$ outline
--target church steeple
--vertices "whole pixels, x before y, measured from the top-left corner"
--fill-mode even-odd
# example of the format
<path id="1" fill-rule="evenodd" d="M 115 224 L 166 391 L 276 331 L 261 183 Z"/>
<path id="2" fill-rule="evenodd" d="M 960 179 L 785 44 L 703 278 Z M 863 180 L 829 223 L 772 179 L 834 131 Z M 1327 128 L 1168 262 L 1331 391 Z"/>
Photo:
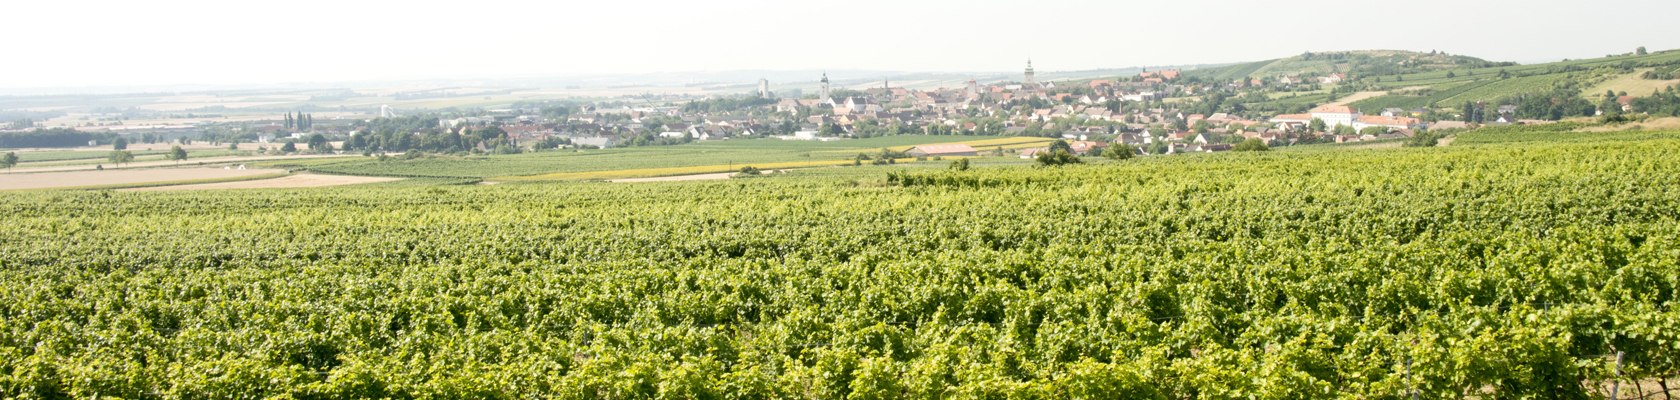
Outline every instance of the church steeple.
<path id="1" fill-rule="evenodd" d="M 830 87 L 830 81 L 825 71 L 821 80 L 821 85 L 819 95 L 819 100 L 827 101 L 831 98 L 830 95 L 831 94 Z"/>
<path id="2" fill-rule="evenodd" d="M 1034 68 L 1033 68 L 1031 59 L 1029 58 L 1027 61 L 1027 65 L 1025 71 L 1024 78 L 1024 84 L 1028 86 L 1035 86 L 1037 85 Z"/>

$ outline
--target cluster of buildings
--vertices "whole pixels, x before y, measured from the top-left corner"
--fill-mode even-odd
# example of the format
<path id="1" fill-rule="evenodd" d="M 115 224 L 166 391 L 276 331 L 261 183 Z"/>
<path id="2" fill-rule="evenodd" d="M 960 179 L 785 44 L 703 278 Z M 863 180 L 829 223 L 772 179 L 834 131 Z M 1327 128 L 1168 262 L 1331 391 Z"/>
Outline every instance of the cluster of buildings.
<path id="1" fill-rule="evenodd" d="M 815 140 L 895 134 L 963 134 L 1061 137 L 1071 141 L 1113 143 L 1161 153 L 1218 151 L 1250 138 L 1276 145 L 1309 136 L 1322 140 L 1310 130 L 1313 119 L 1324 121 L 1324 134 L 1335 134 L 1343 125 L 1357 132 L 1372 127 L 1383 127 L 1387 135 L 1337 135 L 1335 141 L 1386 139 L 1421 127 L 1423 122 L 1404 111 L 1367 115 L 1345 106 L 1325 105 L 1304 114 L 1279 115 L 1270 119 L 1254 120 L 1231 114 L 1187 114 L 1163 99 L 1196 95 L 1213 90 L 1223 90 L 1224 83 L 1183 83 L 1181 70 L 1148 70 L 1131 77 L 1059 83 L 1039 81 L 1029 60 L 1020 81 L 983 85 L 971 80 L 960 88 L 918 89 L 891 86 L 890 82 L 859 90 L 836 91 L 825 73 L 815 96 L 776 99 L 767 80 L 757 81 L 754 106 L 698 112 L 681 104 L 694 99 L 584 107 L 560 119 L 513 115 L 443 120 L 446 127 L 498 122 L 514 141 L 527 142 L 562 136 L 575 144 L 608 147 L 649 139 L 671 141 L 720 140 L 744 137 L 778 137 L 794 140 Z M 1318 79 L 1339 80 L 1342 76 L 1333 74 Z"/>
<path id="2" fill-rule="evenodd" d="M 1421 120 L 1406 116 L 1397 115 L 1392 111 L 1386 112 L 1382 115 L 1364 115 L 1359 111 L 1345 105 L 1325 105 L 1314 108 L 1307 114 L 1291 114 L 1279 115 L 1270 119 L 1272 123 L 1299 129 L 1305 129 L 1315 119 L 1322 121 L 1325 127 L 1330 130 L 1334 130 L 1338 127 L 1347 126 L 1357 131 L 1372 127 L 1380 127 L 1389 130 L 1407 130 L 1421 125 Z"/>

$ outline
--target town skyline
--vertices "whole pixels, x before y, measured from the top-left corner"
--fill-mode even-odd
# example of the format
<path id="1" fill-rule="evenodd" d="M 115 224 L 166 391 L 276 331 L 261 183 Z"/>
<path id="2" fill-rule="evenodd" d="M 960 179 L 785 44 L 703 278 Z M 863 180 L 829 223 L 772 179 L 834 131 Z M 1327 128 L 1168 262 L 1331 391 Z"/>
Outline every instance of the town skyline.
<path id="1" fill-rule="evenodd" d="M 31 16 L 0 28 L 7 37 L 36 38 L 17 41 L 17 51 L 35 62 L 19 63 L 0 79 L 0 88 L 275 84 L 463 78 L 482 79 L 739 71 L 851 70 L 917 72 L 1010 72 L 1032 57 L 1044 72 L 1233 63 L 1285 57 L 1305 52 L 1383 49 L 1449 52 L 1492 60 L 1528 63 L 1620 53 L 1637 46 L 1680 48 L 1680 31 L 1663 24 L 1625 24 L 1616 35 L 1584 35 L 1555 26 L 1618 17 L 1629 8 L 1653 15 L 1680 13 L 1680 4 L 1646 1 L 1583 9 L 1563 8 L 1564 3 L 1536 2 L 1521 6 L 1424 1 L 1399 9 L 1370 4 L 1293 1 L 1258 5 L 1205 2 L 1129 5 L 1082 1 L 1048 3 L 988 2 L 984 8 L 944 0 L 911 4 L 865 1 L 838 6 L 739 0 L 722 4 L 652 3 L 635 7 L 605 3 L 530 5 L 491 1 L 473 8 L 325 2 L 230 4 L 178 1 L 142 5 L 100 2 L 90 4 L 20 3 L 17 15 Z M 1375 9 L 1395 20 L 1376 29 L 1356 29 L 1336 22 Z M 1518 38 L 1546 46 L 1511 46 L 1503 38 Z M 54 29 L 69 25 L 102 27 L 89 30 Z M 251 21 L 273 24 L 274 28 L 254 29 Z M 1093 18 L 1066 17 L 1071 10 Z"/>

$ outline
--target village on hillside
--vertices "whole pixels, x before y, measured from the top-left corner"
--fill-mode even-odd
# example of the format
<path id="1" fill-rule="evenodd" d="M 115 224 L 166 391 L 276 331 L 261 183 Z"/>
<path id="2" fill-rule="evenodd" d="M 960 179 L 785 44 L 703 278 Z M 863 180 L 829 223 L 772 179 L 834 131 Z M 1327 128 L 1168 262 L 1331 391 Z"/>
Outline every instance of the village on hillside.
<path id="1" fill-rule="evenodd" d="M 144 112 L 134 109 L 59 117 L 54 123 L 13 122 L 7 131 L 20 132 L 43 128 L 68 128 L 107 135 L 85 141 L 92 147 L 120 135 L 135 143 L 193 140 L 218 144 L 252 143 L 259 152 L 286 153 L 307 142 L 311 151 L 366 154 L 409 151 L 503 153 L 571 148 L 602 148 L 659 145 L 753 138 L 823 141 L 910 134 L 1049 137 L 1067 140 L 1078 155 L 1093 155 L 1118 147 L 1143 155 L 1226 151 L 1247 140 L 1270 146 L 1405 140 L 1423 132 L 1439 132 L 1481 125 L 1549 123 L 1570 116 L 1618 118 L 1621 112 L 1673 109 L 1673 88 L 1647 96 L 1612 91 L 1582 97 L 1583 86 L 1632 80 L 1644 87 L 1674 78 L 1677 52 L 1646 53 L 1641 47 L 1637 53 L 1577 62 L 1521 66 L 1441 53 L 1381 52 L 1309 53 L 1292 58 L 1211 68 L 1144 68 L 1135 74 L 1085 79 L 1040 80 L 1030 59 L 1016 79 L 999 79 L 983 84 L 971 78 L 959 87 L 898 86 L 891 80 L 832 79 L 826 72 L 815 81 L 780 88 L 761 78 L 750 92 L 630 95 L 517 101 L 485 108 L 395 109 L 386 105 L 371 109 L 304 107 L 311 112 L 230 116 L 233 109 L 204 107 L 205 114 Z M 395 93 L 395 99 L 511 94 L 507 89 L 472 92 L 439 89 Z M 1465 88 L 1500 87 L 1511 93 L 1487 102 L 1493 92 L 1463 93 Z M 1012 149 L 1001 155 L 1030 156 L 1041 149 Z M 354 95 L 334 93 L 309 97 L 329 100 Z M 1551 86 L 1521 86 L 1542 79 Z"/>
<path id="2" fill-rule="evenodd" d="M 1175 101 L 1214 91 L 1229 91 L 1264 85 L 1287 89 L 1337 83 L 1342 74 L 1313 77 L 1292 76 L 1224 85 L 1183 81 L 1180 69 L 1146 71 L 1131 77 L 1062 83 L 1037 80 L 1030 60 L 1019 81 L 982 85 L 970 79 L 964 87 L 923 90 L 892 86 L 890 80 L 864 89 L 835 89 L 825 74 L 816 94 L 799 98 L 778 98 L 765 80 L 751 97 L 694 99 L 680 106 L 584 105 L 559 118 L 514 114 L 445 120 L 441 123 L 454 128 L 506 121 L 500 127 L 515 141 L 540 142 L 558 137 L 573 145 L 603 147 L 643 144 L 649 141 L 683 142 L 771 136 L 787 140 L 831 140 L 901 134 L 947 135 L 952 134 L 1056 137 L 1069 140 L 1080 155 L 1091 155 L 1115 146 L 1125 146 L 1140 154 L 1228 151 L 1237 143 L 1254 138 L 1270 146 L 1405 138 L 1426 127 L 1416 111 L 1391 109 L 1370 116 L 1341 104 L 1316 107 L 1308 114 L 1288 114 L 1261 118 L 1222 112 L 1200 113 L 1191 104 Z M 1037 148 L 1019 152 L 1029 158 Z M 1449 127 L 1463 127 L 1462 123 L 1446 122 Z"/>

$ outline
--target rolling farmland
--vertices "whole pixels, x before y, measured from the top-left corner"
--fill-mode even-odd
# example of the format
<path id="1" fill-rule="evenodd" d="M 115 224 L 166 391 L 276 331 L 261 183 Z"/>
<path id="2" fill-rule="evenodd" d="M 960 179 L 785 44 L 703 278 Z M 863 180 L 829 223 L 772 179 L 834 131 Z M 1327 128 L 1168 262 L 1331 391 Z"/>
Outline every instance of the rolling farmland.
<path id="1" fill-rule="evenodd" d="M 1680 312 L 1674 308 L 1680 279 L 1680 132 L 1588 134 L 1556 129 L 1501 128 L 1467 133 L 1449 148 L 1241 153 L 1156 157 L 1055 168 L 991 165 L 964 171 L 920 167 L 831 169 L 750 180 L 624 184 L 580 182 L 185 192 L 0 192 L 9 227 L 0 231 L 0 394 L 5 397 L 254 398 L 1349 398 L 1589 397 L 1615 377 L 1615 353 L 1623 353 L 1622 378 L 1650 381 L 1680 372 Z"/>

